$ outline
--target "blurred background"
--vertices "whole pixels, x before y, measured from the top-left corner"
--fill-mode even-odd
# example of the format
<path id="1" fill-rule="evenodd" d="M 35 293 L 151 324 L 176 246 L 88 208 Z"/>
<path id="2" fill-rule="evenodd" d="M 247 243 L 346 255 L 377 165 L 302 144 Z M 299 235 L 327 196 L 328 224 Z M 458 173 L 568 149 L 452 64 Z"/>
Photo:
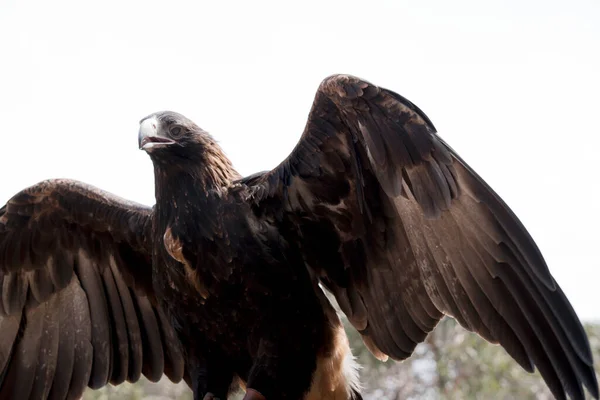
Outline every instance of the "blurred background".
<path id="1" fill-rule="evenodd" d="M 499 193 L 524 223 L 545 256 L 551 271 L 587 326 L 598 361 L 600 309 L 600 259 L 597 255 L 600 195 L 598 162 L 600 93 L 600 3 L 596 0 L 451 1 L 436 0 L 342 1 L 150 1 L 0 0 L 0 199 L 2 203 L 23 188 L 44 179 L 63 177 L 78 179 L 147 205 L 154 202 L 153 172 L 147 155 L 137 149 L 138 120 L 155 111 L 169 109 L 185 114 L 217 138 L 242 175 L 272 168 L 285 158 L 299 138 L 319 82 L 332 73 L 350 73 L 397 92 L 414 102 L 431 118 L 441 136 Z M 380 363 L 369 356 L 352 329 L 348 329 L 354 351 L 364 366 L 361 372 L 368 399 L 429 398 L 515 399 L 546 398 L 547 392 L 536 375 L 525 374 L 498 348 L 467 334 L 451 320 L 445 320 L 407 363 Z M 162 399 L 190 398 L 186 387 L 143 382 L 89 393 L 85 398 Z"/>

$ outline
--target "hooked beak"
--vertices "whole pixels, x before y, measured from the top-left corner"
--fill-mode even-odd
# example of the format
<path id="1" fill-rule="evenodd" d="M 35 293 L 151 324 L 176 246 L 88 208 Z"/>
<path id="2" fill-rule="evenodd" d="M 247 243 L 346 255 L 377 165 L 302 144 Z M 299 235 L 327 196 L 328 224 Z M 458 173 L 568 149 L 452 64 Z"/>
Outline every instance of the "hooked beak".
<path id="1" fill-rule="evenodd" d="M 138 141 L 139 149 L 147 151 L 147 152 L 157 148 L 164 147 L 175 143 L 176 142 L 160 134 L 161 130 L 159 129 L 160 125 L 160 121 L 157 120 L 156 116 L 152 116 L 141 121 L 138 137 Z"/>

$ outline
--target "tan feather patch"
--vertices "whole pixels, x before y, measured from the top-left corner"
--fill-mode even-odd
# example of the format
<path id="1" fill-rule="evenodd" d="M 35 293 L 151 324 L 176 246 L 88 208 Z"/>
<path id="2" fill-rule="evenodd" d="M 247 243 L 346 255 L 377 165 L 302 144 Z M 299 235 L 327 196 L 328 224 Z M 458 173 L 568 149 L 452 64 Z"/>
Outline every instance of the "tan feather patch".
<path id="1" fill-rule="evenodd" d="M 172 258 L 182 264 L 183 264 L 186 275 L 188 279 L 194 286 L 205 301 L 209 296 L 209 292 L 200 279 L 196 270 L 192 268 L 188 260 L 183 256 L 183 246 L 180 240 L 173 236 L 171 228 L 172 227 L 168 226 L 163 237 L 164 245 L 167 252 Z"/>
<path id="2" fill-rule="evenodd" d="M 313 380 L 309 393 L 305 396 L 304 400 L 347 400 L 351 398 L 353 389 L 359 389 L 357 366 L 349 346 L 349 342 L 341 322 L 335 329 L 333 340 L 333 349 L 327 354 L 318 356 L 317 361 L 317 367 L 313 375 Z"/>

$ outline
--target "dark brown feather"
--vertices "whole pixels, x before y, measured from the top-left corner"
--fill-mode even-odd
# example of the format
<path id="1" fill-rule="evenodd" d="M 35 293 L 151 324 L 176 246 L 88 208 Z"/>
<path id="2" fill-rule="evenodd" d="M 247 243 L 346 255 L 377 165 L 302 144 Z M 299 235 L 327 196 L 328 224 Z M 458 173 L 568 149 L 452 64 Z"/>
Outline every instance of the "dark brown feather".
<path id="1" fill-rule="evenodd" d="M 2 385 L 0 399 L 25 399 L 29 398 L 35 377 L 41 345 L 40 337 L 42 336 L 44 323 L 44 316 L 46 311 L 46 307 L 42 306 L 26 310 L 25 314 L 25 318 L 28 322 L 25 326 L 13 349 L 13 353 Z"/>
<path id="2" fill-rule="evenodd" d="M 0 389 L 2 386 L 4 377 L 12 354 L 15 341 L 16 341 L 19 330 L 21 319 L 21 313 L 9 316 L 0 316 L 0 332 L 3 332 L 0 336 Z"/>
<path id="3" fill-rule="evenodd" d="M 142 359 L 143 355 L 142 350 L 142 342 L 139 324 L 130 291 L 126 285 L 113 259 L 110 264 L 118 291 L 121 302 L 123 308 L 124 316 L 127 326 L 127 331 L 129 347 L 128 351 L 129 357 L 127 376 L 128 382 L 135 382 L 140 378 L 142 371 Z"/>
<path id="4" fill-rule="evenodd" d="M 527 371 L 537 367 L 556 398 L 583 399 L 583 385 L 597 398 L 599 393 L 589 344 L 581 323 L 551 274 L 538 248 L 518 218 L 498 196 L 437 134 L 430 120 L 419 108 L 398 94 L 351 76 L 335 75 L 324 80 L 318 90 L 302 137 L 290 155 L 276 168 L 246 182 L 253 189 L 256 213 L 297 225 L 297 237 L 307 262 L 333 294 L 353 325 L 360 331 L 367 346 L 379 358 L 405 359 L 435 326 L 444 313 L 453 317 L 464 327 L 503 347 Z M 340 182 L 350 185 L 340 191 Z"/>
<path id="5" fill-rule="evenodd" d="M 112 339 L 113 340 L 112 353 L 113 364 L 111 375 L 109 380 L 112 385 L 117 385 L 125 381 L 127 377 L 129 368 L 129 345 L 126 322 L 125 319 L 119 293 L 113 275 L 112 269 L 105 265 L 102 271 L 102 280 L 108 303 L 110 312 L 110 326 L 113 332 Z"/>
<path id="6" fill-rule="evenodd" d="M 97 389 L 102 387 L 108 383 L 110 375 L 113 340 L 110 329 L 110 322 L 106 297 L 102 284 L 101 276 L 97 268 L 83 251 L 80 251 L 76 259 L 76 272 L 80 279 L 82 287 L 86 294 L 90 309 L 92 347 L 94 352 L 92 370 L 89 385 L 92 389 Z"/>
<path id="7" fill-rule="evenodd" d="M 29 398 L 32 400 L 45 399 L 51 388 L 58 360 L 57 360 L 59 341 L 59 308 L 57 304 L 57 296 L 54 296 L 41 306 L 46 311 L 43 320 L 42 334 L 40 340 L 40 349 L 35 377 Z"/>
<path id="8" fill-rule="evenodd" d="M 176 383 L 182 380 L 185 372 L 185 363 L 183 351 L 175 332 L 170 322 L 162 309 L 163 308 L 155 308 L 155 313 L 159 324 L 164 351 L 164 370 L 165 374 L 172 382 Z"/>
<path id="9" fill-rule="evenodd" d="M 80 329 L 74 337 L 74 349 L 73 369 L 67 399 L 78 399 L 88 385 L 92 372 L 92 366 L 94 359 L 94 351 L 92 343 L 93 337 L 93 331 L 89 305 L 87 296 L 78 278 L 74 278 L 74 283 L 72 286 L 73 293 L 71 299 L 72 303 L 73 319 L 72 321 L 74 329 Z"/>
<path id="10" fill-rule="evenodd" d="M 158 380 L 163 373 L 163 350 L 169 359 L 169 376 L 180 380 L 183 373 L 183 358 L 177 347 L 178 341 L 167 319 L 159 321 L 154 317 L 159 310 L 148 301 L 147 296 L 153 296 L 151 281 L 151 209 L 127 201 L 79 182 L 63 180 L 43 181 L 16 194 L 0 211 L 0 324 L 3 334 L 0 340 L 0 399 L 44 398 L 59 399 L 79 399 L 86 387 L 99 388 L 110 382 L 117 384 L 126 379 L 134 383 L 141 377 L 144 353 L 150 366 L 147 371 L 151 379 Z M 136 312 L 137 290 L 143 291 L 142 312 Z M 140 323 L 144 328 L 146 342 L 141 338 Z M 158 349 L 143 348 L 156 345 Z M 161 341 L 161 334 L 169 340 Z"/>
<path id="11" fill-rule="evenodd" d="M 66 398 L 73 373 L 74 359 L 75 355 L 74 353 L 75 347 L 74 342 L 77 328 L 75 324 L 78 320 L 78 316 L 73 308 L 74 286 L 78 284 L 75 278 L 71 285 L 56 294 L 57 298 L 56 312 L 58 313 L 59 329 L 59 339 L 56 358 L 57 358 L 56 368 L 54 372 L 54 376 L 48 396 L 48 399 L 57 400 Z"/>
<path id="12" fill-rule="evenodd" d="M 50 296 L 55 290 L 54 285 L 51 279 L 47 269 L 41 269 L 41 268 L 30 272 L 27 275 L 29 279 L 29 288 L 31 292 L 37 303 L 41 303 L 47 300 Z"/>
<path id="13" fill-rule="evenodd" d="M 28 283 L 25 275 L 17 272 L 11 272 L 4 275 L 2 286 L 2 302 L 5 315 L 12 315 L 22 310 L 26 300 L 27 294 Z"/>
<path id="14" fill-rule="evenodd" d="M 147 298 L 143 296 L 135 297 L 135 303 L 141 330 L 143 346 L 143 361 L 142 372 L 147 379 L 153 382 L 157 382 L 161 378 L 164 371 L 164 354 L 161 340 L 161 336 L 156 318 L 151 305 Z"/>

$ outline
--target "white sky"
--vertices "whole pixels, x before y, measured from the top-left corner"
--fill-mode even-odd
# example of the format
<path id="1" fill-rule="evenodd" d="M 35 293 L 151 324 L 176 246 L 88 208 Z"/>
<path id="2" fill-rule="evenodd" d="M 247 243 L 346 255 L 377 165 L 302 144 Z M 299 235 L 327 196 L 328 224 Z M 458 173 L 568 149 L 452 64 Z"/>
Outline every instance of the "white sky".
<path id="1" fill-rule="evenodd" d="M 299 138 L 319 82 L 331 73 L 352 73 L 408 97 L 427 113 L 441 134 L 512 207 L 538 243 L 554 275 L 582 318 L 600 320 L 600 257 L 598 165 L 600 87 L 600 4 L 597 0 L 551 1 L 298 1 L 293 3 L 254 1 L 105 1 L 101 2 L 0 0 L 0 204 L 25 187 L 47 178 L 66 177 L 78 179 L 147 205 L 154 202 L 152 166 L 147 154 L 137 149 L 138 119 L 157 110 L 172 109 L 191 118 L 217 138 L 242 175 L 274 167 L 288 154 Z"/>

